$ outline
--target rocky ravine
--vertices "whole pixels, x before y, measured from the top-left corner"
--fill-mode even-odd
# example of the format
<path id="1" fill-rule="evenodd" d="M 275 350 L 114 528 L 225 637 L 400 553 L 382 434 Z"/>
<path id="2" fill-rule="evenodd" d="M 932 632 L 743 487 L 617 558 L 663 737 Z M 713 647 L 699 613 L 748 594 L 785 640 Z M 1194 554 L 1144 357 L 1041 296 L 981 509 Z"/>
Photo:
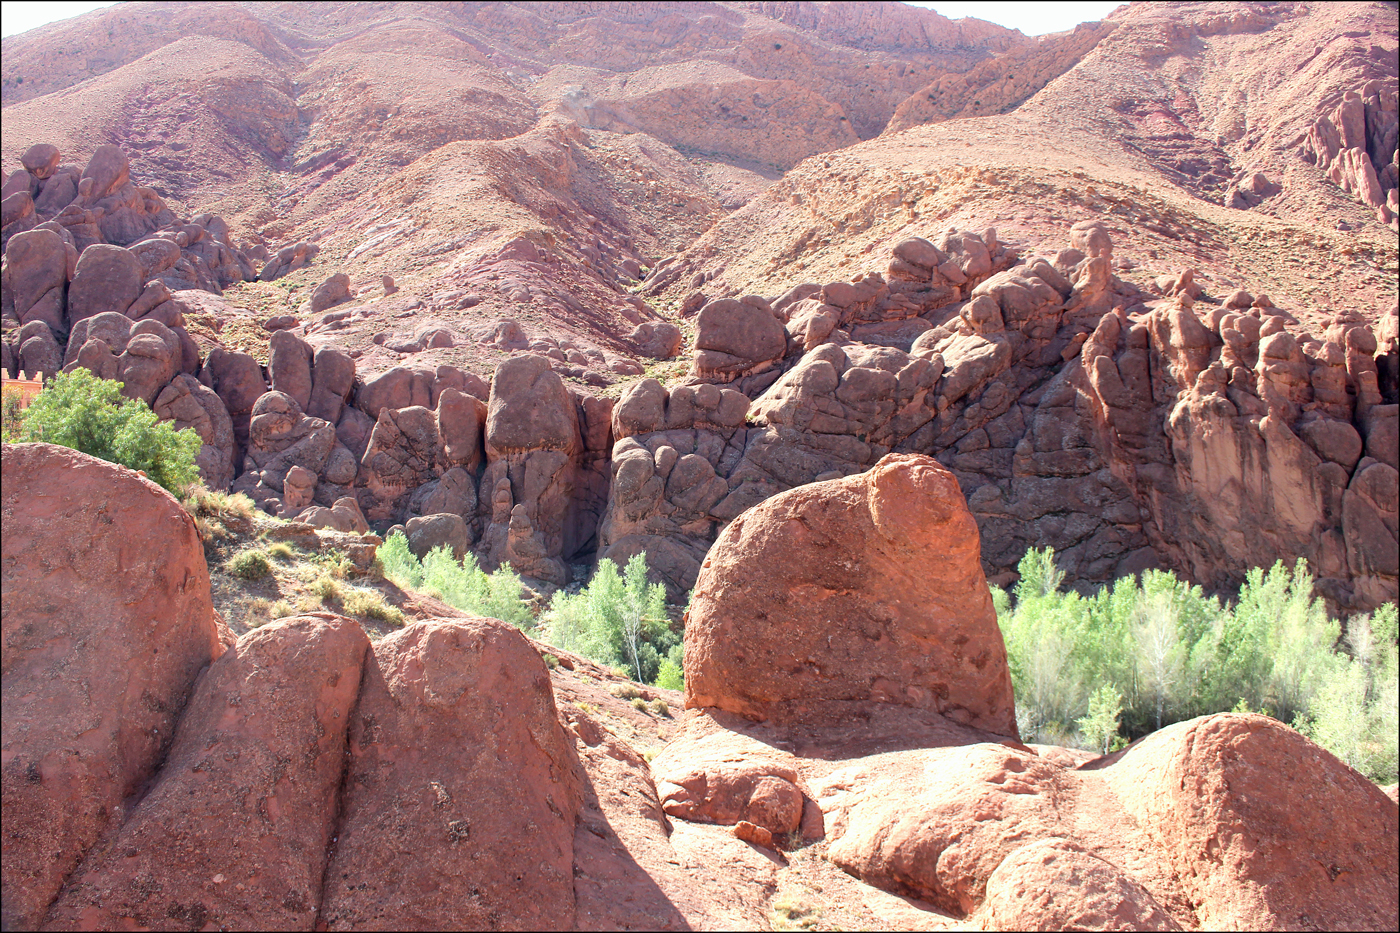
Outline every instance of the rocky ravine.
<path id="1" fill-rule="evenodd" d="M 284 619 L 233 640 L 212 610 L 202 552 L 191 522 L 171 497 L 136 473 L 65 449 L 35 443 L 4 448 L 4 921 L 7 928 L 576 929 L 759 926 L 779 878 L 809 845 L 869 886 L 846 880 L 854 900 L 878 903 L 880 888 L 906 895 L 897 926 L 1012 929 L 1046 925 L 1146 929 L 1394 929 L 1398 810 L 1381 790 L 1288 728 L 1263 716 L 1224 714 L 1176 724 L 1108 758 L 1018 742 L 1004 650 L 978 560 L 978 534 L 953 475 L 928 456 L 891 454 L 865 473 L 773 496 L 729 526 L 701 573 L 687 635 L 685 720 L 650 766 L 519 632 L 492 619 L 423 620 L 371 644 L 355 622 L 325 613 Z M 827 565 L 847 568 L 832 588 L 811 575 Z"/>

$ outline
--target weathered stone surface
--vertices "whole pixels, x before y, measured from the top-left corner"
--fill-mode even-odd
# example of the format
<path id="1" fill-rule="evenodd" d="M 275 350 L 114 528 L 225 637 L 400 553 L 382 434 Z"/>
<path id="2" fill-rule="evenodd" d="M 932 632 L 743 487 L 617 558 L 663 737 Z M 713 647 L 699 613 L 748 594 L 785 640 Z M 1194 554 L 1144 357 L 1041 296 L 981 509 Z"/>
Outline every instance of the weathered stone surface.
<path id="1" fill-rule="evenodd" d="M 70 326 L 99 313 L 110 312 L 124 313 L 142 292 L 146 280 L 141 262 L 135 254 L 119 246 L 99 243 L 82 250 L 68 293 L 68 321 Z"/>
<path id="2" fill-rule="evenodd" d="M 330 508 L 317 506 L 306 509 L 294 520 L 318 528 L 329 528 L 343 532 L 363 533 L 369 531 L 369 527 L 355 498 L 348 496 L 336 500 Z"/>
<path id="3" fill-rule="evenodd" d="M 156 782 L 117 833 L 88 857 L 55 904 L 49 918 L 49 927 L 138 925 L 160 929 L 175 920 L 198 926 L 209 924 L 291 930 L 313 930 L 320 901 L 326 853 L 333 834 L 349 726 L 369 640 L 354 620 L 322 613 L 279 620 L 245 635 L 209 668 L 189 704 Z"/>
<path id="4" fill-rule="evenodd" d="M 671 743 L 666 751 L 652 762 L 662 809 L 670 816 L 689 821 L 733 825 L 744 821 L 769 833 L 769 846 L 773 839 L 786 840 L 801 824 L 804 804 L 797 764 L 787 755 L 763 755 L 763 747 L 747 737 L 732 732 L 692 730 L 697 733 L 694 741 L 685 741 L 685 737 Z"/>
<path id="5" fill-rule="evenodd" d="M 320 918 L 330 930 L 379 926 L 407 929 L 451 927 L 537 929 L 567 929 L 574 926 L 573 837 L 581 796 L 577 757 L 559 722 L 547 670 L 538 653 L 516 629 L 495 620 L 453 619 L 414 624 L 379 641 L 367 660 L 359 702 L 351 723 L 350 755 L 339 835 L 333 846 Z"/>
<path id="6" fill-rule="evenodd" d="M 824 814 L 829 858 L 847 871 L 883 887 L 908 891 L 963 916 L 983 902 L 989 878 L 1006 857 L 1029 841 L 1063 837 L 1071 833 L 1071 821 L 1052 802 L 1067 795 L 1063 768 L 1028 752 L 989 743 L 954 748 L 904 752 L 894 756 L 864 758 L 819 780 L 812 790 Z"/>
<path id="7" fill-rule="evenodd" d="M 1396 807 L 1378 787 L 1282 723 L 1261 715 L 1219 714 L 1170 725 L 1138 743 L 1104 773 L 1125 808 L 1146 831 L 1181 880 L 1203 926 L 1278 929 L 1318 926 L 1352 929 L 1394 929 L 1400 920 L 1395 894 L 1400 878 Z"/>
<path id="8" fill-rule="evenodd" d="M 153 409 L 159 418 L 173 422 L 176 430 L 192 429 L 199 435 L 203 444 L 195 460 L 202 480 L 210 490 L 226 490 L 235 476 L 235 444 L 232 421 L 222 401 L 216 393 L 188 374 L 179 374 L 164 388 L 156 399 Z"/>
<path id="9" fill-rule="evenodd" d="M 224 403 L 232 421 L 236 446 L 234 463 L 241 464 L 248 444 L 249 428 L 253 408 L 257 401 L 268 389 L 261 368 L 255 359 L 248 354 L 216 348 L 209 352 L 200 374 L 200 381 L 214 390 Z"/>
<path id="10" fill-rule="evenodd" d="M 289 330 L 277 330 L 272 333 L 269 343 L 269 373 L 272 390 L 283 392 L 292 397 L 304 411 L 309 406 L 312 389 L 312 348 Z"/>
<path id="11" fill-rule="evenodd" d="M 573 405 L 561 379 L 552 369 L 547 358 L 531 354 L 515 357 L 500 364 L 493 376 L 485 432 L 486 455 L 492 459 L 535 450 L 558 450 L 573 454 L 580 446 L 577 418 Z"/>
<path id="12" fill-rule="evenodd" d="M 155 402 L 160 392 L 182 369 L 184 349 L 178 334 L 151 317 L 133 324 L 124 314 L 108 311 L 79 320 L 74 324 L 64 361 L 66 370 L 81 366 L 104 378 L 123 382 L 122 394 L 128 398 L 144 400 L 148 405 Z"/>
<path id="13" fill-rule="evenodd" d="M 21 163 L 28 172 L 36 179 L 43 180 L 51 177 L 58 168 L 61 156 L 60 150 L 51 144 L 45 143 L 36 143 L 28 148 L 21 157 Z"/>
<path id="14" fill-rule="evenodd" d="M 980 928 L 988 930 L 1058 930 L 1081 929 L 1129 931 L 1148 930 L 1178 931 L 1182 927 L 1165 912 L 1150 892 L 1111 863 L 1066 840 L 1048 839 L 1025 844 L 1003 860 L 986 882 L 986 899 L 980 911 Z"/>
<path id="15" fill-rule="evenodd" d="M 449 386 L 439 395 L 436 413 L 438 434 L 442 446 L 441 461 L 446 468 L 459 467 L 473 475 L 477 473 L 484 457 L 483 432 L 488 410 L 485 402 Z"/>
<path id="16" fill-rule="evenodd" d="M 5 926 L 36 929 L 64 880 L 119 815 L 124 800 L 149 778 L 162 758 L 199 670 L 222 652 L 201 541 L 192 521 L 169 493 L 130 470 L 68 449 L 45 444 L 5 445 L 3 460 L 3 550 L 4 728 L 3 889 Z"/>
<path id="17" fill-rule="evenodd" d="M 475 542 L 469 528 L 460 514 L 447 513 L 425 515 L 407 520 L 405 527 L 410 550 L 421 559 L 436 547 L 446 546 L 457 560 L 461 560 Z"/>
<path id="18" fill-rule="evenodd" d="M 267 260 L 257 277 L 261 281 L 270 282 L 311 262 L 319 252 L 319 244 L 306 241 L 300 241 L 282 248 L 273 256 Z"/>
<path id="19" fill-rule="evenodd" d="M 255 473 L 262 483 L 281 492 L 289 471 L 295 467 L 301 467 L 317 477 L 325 467 L 335 446 L 335 428 L 323 420 L 306 417 L 293 398 L 276 390 L 260 395 L 251 412 L 248 447 L 244 465 L 245 475 Z M 292 504 L 290 514 L 301 511 L 302 505 Z"/>
<path id="20" fill-rule="evenodd" d="M 718 299 L 705 304 L 696 319 L 696 357 L 693 370 L 697 376 L 725 382 L 765 368 L 786 353 L 787 336 L 781 321 L 761 299 L 751 297 L 744 299 Z"/>
<path id="21" fill-rule="evenodd" d="M 1152 546 L 1163 563 L 1219 587 L 1236 587 L 1247 569 L 1302 555 L 1314 565 L 1322 591 L 1341 606 L 1366 610 L 1396 596 L 1400 582 L 1394 575 L 1395 534 L 1382 516 L 1394 510 L 1388 492 L 1375 501 L 1349 492 L 1363 473 L 1360 437 L 1354 424 L 1380 423 L 1384 416 L 1377 384 L 1375 336 L 1353 315 L 1339 315 L 1328 328 L 1326 342 L 1303 339 L 1283 311 L 1253 308 L 1247 314 L 1221 310 L 1211 316 L 1209 327 L 1179 301 L 1144 314 L 1138 322 L 1116 313 L 1105 314 L 1080 351 L 1085 387 L 1095 401 L 1093 444 L 1123 477 L 1152 533 Z"/>
<path id="22" fill-rule="evenodd" d="M 63 355 L 52 330 L 43 320 L 35 319 L 21 327 L 15 334 L 15 345 L 18 349 L 18 367 L 35 379 L 40 374 L 49 375 L 57 373 L 63 367 Z"/>
<path id="23" fill-rule="evenodd" d="M 8 289 L 11 293 L 15 315 L 20 322 L 41 321 L 57 332 L 67 332 L 68 326 L 65 312 L 67 292 L 67 258 L 62 237 L 52 230 L 36 229 L 16 234 L 9 239 L 5 247 L 5 258 L 8 269 Z"/>
<path id="24" fill-rule="evenodd" d="M 354 360 L 343 350 L 332 346 L 324 345 L 317 348 L 312 358 L 312 381 L 308 403 L 304 407 L 309 416 L 322 419 L 332 423 L 338 423 L 345 405 L 353 390 L 356 369 Z"/>
<path id="25" fill-rule="evenodd" d="M 630 335 L 630 339 L 642 355 L 656 359 L 672 359 L 679 353 L 682 343 L 682 333 L 674 323 L 663 322 L 645 322 L 637 326 Z"/>
<path id="26" fill-rule="evenodd" d="M 979 535 L 955 479 L 932 459 L 914 455 L 890 455 L 865 475 L 806 486 L 774 497 L 732 522 L 711 550 L 695 588 L 686 633 L 686 706 L 723 708 L 755 718 L 825 716 L 825 707 L 857 699 L 931 709 L 956 721 L 1010 737 L 1017 733 L 1006 655 L 979 560 Z"/>
<path id="27" fill-rule="evenodd" d="M 415 406 L 431 408 L 434 377 L 431 372 L 400 367 L 395 367 L 367 380 L 360 389 L 355 400 L 355 406 L 372 419 L 377 419 L 384 409 L 400 409 Z"/>
<path id="28" fill-rule="evenodd" d="M 353 297 L 349 287 L 349 276 L 344 273 L 336 273 L 318 285 L 313 291 L 309 301 L 308 313 L 317 314 L 334 306 L 348 301 Z"/>
<path id="29" fill-rule="evenodd" d="M 570 575 L 562 558 L 569 505 L 573 497 L 578 458 L 584 447 L 577 406 L 546 358 L 531 354 L 515 357 L 500 364 L 493 376 L 484 432 L 484 443 L 488 466 L 480 485 L 480 499 L 490 502 L 480 548 L 483 566 L 493 569 L 506 561 L 523 575 L 562 586 Z"/>
<path id="30" fill-rule="evenodd" d="M 87 196 L 94 203 L 122 187 L 129 180 L 129 162 L 125 152 L 118 146 L 109 144 L 97 147 L 82 174 L 82 178 L 93 180 Z"/>
<path id="31" fill-rule="evenodd" d="M 373 521 L 402 521 L 407 503 L 414 490 L 438 478 L 437 464 L 441 445 L 434 413 L 421 405 L 401 409 L 382 408 L 369 439 L 356 482 L 364 490 L 362 501 L 368 518 Z"/>

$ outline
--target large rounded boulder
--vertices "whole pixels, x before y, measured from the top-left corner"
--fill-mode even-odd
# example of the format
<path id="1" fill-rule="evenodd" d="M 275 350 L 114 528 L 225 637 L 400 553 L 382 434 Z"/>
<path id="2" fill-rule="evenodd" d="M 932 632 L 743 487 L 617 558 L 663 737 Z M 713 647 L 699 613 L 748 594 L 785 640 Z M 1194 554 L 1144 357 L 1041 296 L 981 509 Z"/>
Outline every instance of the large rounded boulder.
<path id="1" fill-rule="evenodd" d="M 1318 929 L 1393 930 L 1400 926 L 1400 848 L 1396 848 L 1400 818 L 1395 805 L 1380 788 L 1286 725 L 1262 715 L 1219 714 L 1170 725 L 1137 743 L 1103 773 L 1125 809 L 1150 836 L 1181 883 L 1204 929 Z"/>
<path id="2" fill-rule="evenodd" d="M 415 623 L 378 641 L 368 653 L 357 705 L 349 726 L 349 754 L 337 836 L 333 839 L 319 921 L 326 929 L 571 929 L 575 922 L 573 842 L 583 792 L 574 747 L 558 718 L 548 669 L 527 638 L 511 626 L 495 620 L 467 618 Z"/>
<path id="3" fill-rule="evenodd" d="M 843 704 L 871 701 L 934 711 L 955 722 L 1005 736 L 1017 736 L 1013 696 L 1005 648 L 981 566 L 979 533 L 954 476 L 930 457 L 891 454 L 865 474 L 796 488 L 767 500 L 735 519 L 712 547 L 697 580 L 686 633 L 686 707 L 717 707 L 752 718 L 819 720 L 842 716 Z"/>
<path id="4" fill-rule="evenodd" d="M 333 836 L 346 749 L 346 731 L 357 696 L 368 638 L 355 620 L 323 613 L 284 619 L 247 633 L 208 669 L 182 717 L 171 751 L 150 788 L 119 829 L 95 848 L 63 891 L 50 914 L 50 928 L 172 928 L 312 929 L 320 902 L 327 848 Z"/>
<path id="5" fill-rule="evenodd" d="M 0 575 L 3 598 L 3 917 L 5 929 L 36 929 L 65 879 L 123 810 L 123 802 L 143 785 L 160 763 L 199 672 L 223 651 L 201 541 L 193 521 L 167 492 L 134 471 L 61 447 L 45 444 L 5 445 L 2 462 L 4 531 Z"/>

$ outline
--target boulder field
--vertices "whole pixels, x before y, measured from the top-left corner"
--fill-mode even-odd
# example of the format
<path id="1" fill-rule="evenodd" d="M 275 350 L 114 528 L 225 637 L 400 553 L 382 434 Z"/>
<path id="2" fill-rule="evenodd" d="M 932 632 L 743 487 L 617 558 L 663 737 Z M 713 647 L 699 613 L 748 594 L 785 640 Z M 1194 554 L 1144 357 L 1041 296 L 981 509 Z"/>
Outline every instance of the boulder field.
<path id="1" fill-rule="evenodd" d="M 417 522 L 491 570 L 503 563 L 551 588 L 569 583 L 576 565 L 646 553 L 652 575 L 677 600 L 693 587 L 718 534 L 744 510 L 786 490 L 867 471 L 890 452 L 933 456 L 958 478 L 980 533 L 982 573 L 1006 586 L 1027 548 L 1052 546 L 1070 584 L 1088 588 L 1149 567 L 1168 567 L 1211 589 L 1235 587 L 1249 568 L 1304 556 L 1333 608 L 1360 611 L 1400 597 L 1397 557 L 1400 327 L 1393 313 L 1374 323 L 1341 311 L 1317 334 L 1268 297 L 1239 291 L 1208 299 L 1189 268 L 1142 289 L 1115 275 L 1113 238 L 1101 220 L 1075 222 L 1054 254 L 1024 256 L 993 229 L 932 231 L 895 242 L 875 268 L 844 281 L 798 283 L 777 296 L 697 297 L 689 373 L 671 385 L 639 378 L 601 396 L 579 385 L 577 361 L 502 320 L 480 339 L 507 355 L 487 377 L 450 365 L 401 364 L 367 372 L 334 339 L 340 321 L 414 315 L 413 302 L 361 301 L 343 289 L 316 290 L 321 308 L 266 319 L 267 363 L 186 325 L 207 316 L 220 276 L 180 270 L 224 270 L 228 282 L 274 275 L 280 259 L 254 277 L 217 216 L 182 220 L 144 194 L 140 211 L 99 185 L 132 186 L 120 150 L 103 146 L 65 207 L 43 195 L 63 171 L 33 181 L 51 218 L 8 232 L 3 270 L 4 365 L 10 374 L 86 367 L 201 437 L 200 472 L 209 487 L 243 492 L 274 516 L 388 529 Z M 667 289 L 682 268 L 662 263 L 646 279 L 652 293 Z M 675 324 L 656 321 L 645 339 L 675 348 Z M 82 219 L 111 209 L 131 221 L 108 227 Z M 315 262 L 313 249 L 287 262 Z"/>
<path id="2" fill-rule="evenodd" d="M 174 499 L 135 472 L 48 444 L 3 448 L 3 918 L 7 928 L 517 929 L 688 928 L 756 924 L 786 853 L 820 841 L 830 862 L 869 886 L 905 896 L 902 909 L 927 928 L 958 922 L 975 929 L 1395 929 L 1400 812 L 1389 795 L 1286 726 L 1257 714 L 1221 714 L 1175 724 L 1105 758 L 1018 742 L 1003 647 L 978 562 L 976 527 L 954 476 L 930 457 L 890 454 L 863 475 L 824 481 L 772 497 L 731 524 L 706 560 L 686 635 L 687 696 L 681 728 L 649 764 L 608 719 L 516 629 L 491 619 L 446 618 L 419 620 L 373 644 L 354 621 L 322 612 L 278 620 L 234 640 L 214 614 L 199 536 Z M 841 571 L 824 590 L 813 581 L 822 568 Z"/>

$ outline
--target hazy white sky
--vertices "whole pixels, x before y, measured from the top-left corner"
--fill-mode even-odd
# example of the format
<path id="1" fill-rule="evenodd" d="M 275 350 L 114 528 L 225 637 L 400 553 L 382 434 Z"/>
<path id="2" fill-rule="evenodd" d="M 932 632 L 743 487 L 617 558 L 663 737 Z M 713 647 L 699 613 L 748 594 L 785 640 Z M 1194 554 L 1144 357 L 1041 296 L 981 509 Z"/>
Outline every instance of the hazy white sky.
<path id="1" fill-rule="evenodd" d="M 1071 29 L 1080 22 L 1101 19 L 1120 4 L 1099 2 L 968 2 L 940 2 L 936 0 L 921 0 L 912 4 L 929 8 L 951 18 L 974 17 L 1018 29 L 1030 36 Z M 74 17 L 90 10 L 112 5 L 112 0 L 105 2 L 41 2 L 37 0 L 3 0 L 0 4 L 0 33 L 7 36 L 58 20 Z"/>
<path id="2" fill-rule="evenodd" d="M 952 19 L 972 17 L 1019 30 L 1026 35 L 1033 36 L 1068 30 L 1082 22 L 1101 20 L 1122 3 L 1116 2 L 939 2 L 935 0 L 910 0 L 912 5 L 928 8 Z"/>
<path id="3" fill-rule="evenodd" d="M 3 0 L 0 4 L 0 34 L 6 37 L 58 20 L 70 18 L 97 8 L 113 5 L 113 0 L 106 2 L 42 2 L 38 0 Z"/>

